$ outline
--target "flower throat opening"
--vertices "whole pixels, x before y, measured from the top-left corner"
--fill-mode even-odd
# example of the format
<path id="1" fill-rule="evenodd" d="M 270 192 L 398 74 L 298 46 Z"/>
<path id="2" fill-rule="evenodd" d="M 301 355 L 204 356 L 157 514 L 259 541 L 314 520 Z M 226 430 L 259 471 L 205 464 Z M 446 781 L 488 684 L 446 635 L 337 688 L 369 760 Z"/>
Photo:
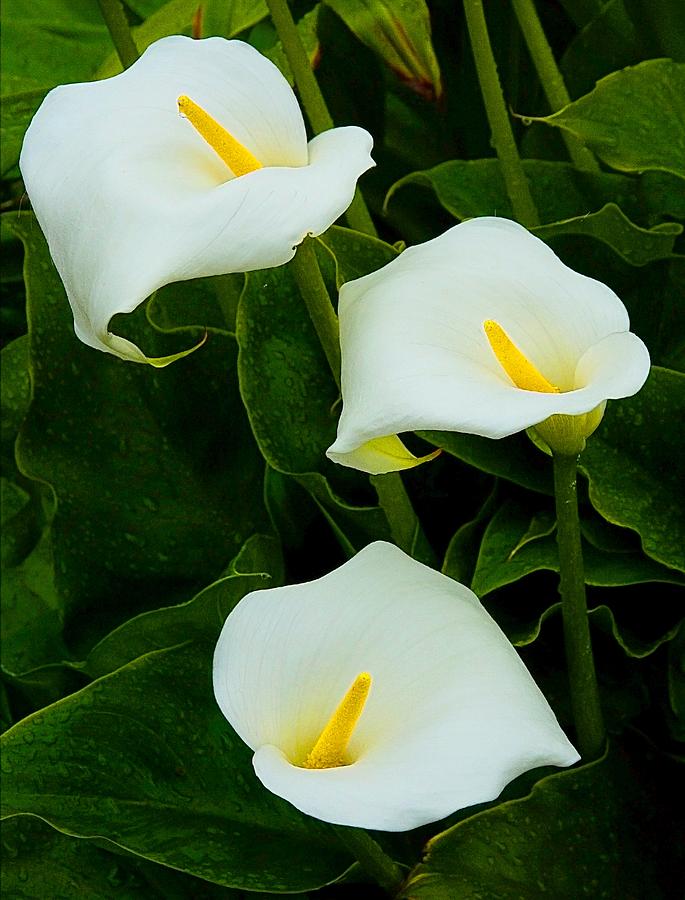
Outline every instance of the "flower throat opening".
<path id="1" fill-rule="evenodd" d="M 186 118 L 206 142 L 217 154 L 237 178 L 263 167 L 261 162 L 201 107 L 186 95 L 180 95 L 177 100 L 179 112 Z"/>
<path id="2" fill-rule="evenodd" d="M 495 320 L 485 320 L 483 326 L 487 338 L 494 354 L 501 366 L 517 387 L 524 390 L 547 393 L 561 393 L 560 389 L 545 378 L 534 365 L 514 344 L 500 325 Z"/>
<path id="3" fill-rule="evenodd" d="M 345 766 L 344 754 L 356 726 L 363 711 L 370 690 L 372 679 L 370 673 L 362 672 L 355 679 L 331 717 L 302 765 L 303 768 L 320 769 Z"/>

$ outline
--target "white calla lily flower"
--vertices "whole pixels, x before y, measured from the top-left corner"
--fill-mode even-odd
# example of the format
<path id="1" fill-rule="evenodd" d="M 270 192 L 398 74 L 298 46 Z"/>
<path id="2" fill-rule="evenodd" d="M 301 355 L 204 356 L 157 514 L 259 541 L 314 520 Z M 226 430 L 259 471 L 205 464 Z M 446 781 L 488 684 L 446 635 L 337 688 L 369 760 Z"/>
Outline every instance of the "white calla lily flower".
<path id="1" fill-rule="evenodd" d="M 370 455 L 367 448 L 399 433 L 420 430 L 456 431 L 499 439 L 534 425 L 542 439 L 559 452 L 576 453 L 601 420 L 606 400 L 630 396 L 638 391 L 649 374 L 650 358 L 644 343 L 629 330 L 629 319 L 623 303 L 609 287 L 566 266 L 549 247 L 518 224 L 506 219 L 485 217 L 461 223 L 434 240 L 409 249 L 379 271 L 342 285 L 339 302 L 343 406 L 337 437 L 327 455 L 336 462 L 376 474 L 406 468 L 424 460 L 401 458 L 400 453 Z"/>
<path id="2" fill-rule="evenodd" d="M 323 233 L 350 205 L 359 175 L 373 166 L 370 134 L 358 127 L 335 128 L 307 141 L 303 118 L 294 93 L 278 69 L 249 44 L 217 38 L 199 40 L 174 35 L 155 42 L 130 69 L 108 80 L 60 86 L 49 93 L 26 132 L 19 164 L 28 193 L 71 303 L 77 336 L 88 345 L 128 360 L 164 365 L 171 359 L 149 360 L 138 347 L 108 330 L 113 315 L 132 311 L 156 289 L 173 281 L 279 266 L 289 261 L 305 236 Z"/>
<path id="3" fill-rule="evenodd" d="M 368 546 L 341 567 L 313 582 L 254 592 L 241 600 L 225 621 L 214 655 L 214 691 L 221 710 L 240 737 L 254 750 L 253 765 L 258 777 L 268 789 L 314 817 L 332 823 L 388 831 L 409 830 L 466 807 L 496 798 L 508 782 L 527 770 L 546 765 L 569 766 L 579 759 L 544 697 L 509 641 L 468 588 L 417 562 L 389 543 L 379 542 Z"/>

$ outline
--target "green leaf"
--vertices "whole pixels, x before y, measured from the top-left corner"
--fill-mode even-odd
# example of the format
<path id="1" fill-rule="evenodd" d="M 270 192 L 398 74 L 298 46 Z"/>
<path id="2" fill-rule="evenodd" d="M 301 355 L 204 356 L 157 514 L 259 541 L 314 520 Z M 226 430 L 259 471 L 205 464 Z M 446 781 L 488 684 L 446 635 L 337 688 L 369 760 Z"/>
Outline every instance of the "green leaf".
<path id="1" fill-rule="evenodd" d="M 540 493 L 551 494 L 553 490 L 551 466 L 550 461 L 537 451 L 524 433 L 520 433 L 498 440 L 454 432 L 418 432 L 419 436 L 435 446 L 483 471 L 506 479 Z"/>
<path id="2" fill-rule="evenodd" d="M 493 158 L 472 160 L 450 160 L 426 170 L 411 173 L 395 183 L 388 192 L 385 202 L 386 208 L 395 194 L 406 185 L 414 184 L 432 189 L 443 207 L 458 220 L 485 215 L 497 215 L 514 218 L 498 159 Z M 547 223 L 585 214 L 591 204 L 613 202 L 622 205 L 634 203 L 635 181 L 625 176 L 605 173 L 597 175 L 576 170 L 570 163 L 531 159 L 524 159 L 523 164 L 542 223 Z"/>
<path id="3" fill-rule="evenodd" d="M 669 648 L 668 683 L 668 697 L 670 713 L 670 727 L 675 740 L 685 741 L 685 621 L 683 621 Z"/>
<path id="4" fill-rule="evenodd" d="M 3 25 L 1 33 L 1 49 L 3 64 L 2 93 L 2 124 L 0 131 L 2 146 L 1 170 L 3 175 L 16 165 L 26 128 L 48 90 L 59 84 L 89 80 L 103 56 L 110 48 L 110 39 L 97 5 L 88 0 L 6 0 L 3 4 Z"/>
<path id="5" fill-rule="evenodd" d="M 633 397 L 610 402 L 603 421 L 596 433 L 590 438 L 580 460 L 580 468 L 588 476 L 590 501 L 601 515 L 610 522 L 633 529 L 639 533 L 644 551 L 651 557 L 667 566 L 685 571 L 685 523 L 681 493 L 685 479 L 681 431 L 685 413 L 685 375 L 653 366 L 650 376 L 641 391 Z"/>
<path id="6" fill-rule="evenodd" d="M 28 814 L 4 818 L 1 826 L 4 849 L 3 886 L 6 895 L 18 900 L 117 900 L 245 900 L 245 893 L 231 890 L 124 853 L 102 841 L 74 838 L 56 830 L 37 817 Z M 306 894 L 291 895 L 288 900 L 306 900 Z M 261 898 L 264 894 L 251 895 Z"/>
<path id="7" fill-rule="evenodd" d="M 682 226 L 675 222 L 662 222 L 648 229 L 640 227 L 628 218 L 617 203 L 635 213 L 639 211 L 635 201 L 636 180 L 617 175 L 581 173 L 568 164 L 539 160 L 524 160 L 523 165 L 544 224 L 531 230 L 545 240 L 561 235 L 572 234 L 586 235 L 606 243 L 631 265 L 640 265 L 672 255 L 675 238 L 683 232 Z M 458 220 L 484 215 L 497 215 L 514 218 L 497 159 L 468 160 L 455 160 L 444 163 L 426 171 L 410 173 L 392 186 L 386 197 L 386 208 L 396 191 L 409 184 L 427 186 L 434 190 L 441 205 Z M 588 209 L 604 201 L 604 205 L 596 212 L 588 213 Z"/>
<path id="8" fill-rule="evenodd" d="M 318 3 L 297 22 L 297 30 L 301 41 L 303 45 L 310 63 L 314 68 L 321 50 L 318 32 L 318 24 L 320 7 Z M 279 39 L 272 46 L 262 50 L 263 54 L 277 66 L 290 85 L 294 87 L 295 81 L 287 56 Z"/>
<path id="9" fill-rule="evenodd" d="M 623 172 L 640 172 L 651 169 L 666 171 L 685 178 L 685 65 L 666 59 L 655 59 L 615 72 L 600 80 L 592 92 L 547 117 L 526 117 L 525 121 L 538 121 L 563 129 L 576 136 L 611 167 Z"/>
<path id="10" fill-rule="evenodd" d="M 337 416 L 334 409 L 338 393 L 289 265 L 248 274 L 238 310 L 236 335 L 239 347 L 238 368 L 241 392 L 254 434 L 263 455 L 270 466 L 284 473 L 300 473 L 320 470 L 332 466 L 326 460 L 325 451 L 335 438 Z"/>
<path id="11" fill-rule="evenodd" d="M 71 311 L 34 218 L 25 216 L 14 224 L 25 245 L 33 396 L 18 444 L 18 459 L 27 477 L 51 485 L 58 502 L 52 529 L 57 588 L 76 629 L 96 628 L 87 640 L 99 638 L 129 614 L 184 599 L 218 576 L 251 533 L 269 528 L 261 494 L 262 463 L 251 436 L 237 388 L 235 342 L 227 335 L 215 334 L 202 350 L 162 371 L 134 365 L 83 346 L 74 336 Z M 144 315 L 128 317 L 131 329 L 144 329 L 147 342 L 157 337 L 145 324 Z M 98 617 L 72 617 L 75 610 L 98 609 Z"/>
<path id="12" fill-rule="evenodd" d="M 424 861 L 411 874 L 401 895 L 408 900 L 478 900 L 485 897 L 500 900 L 547 900 L 578 900 L 582 897 L 605 900 L 621 897 L 648 897 L 657 900 L 667 900 L 672 880 L 682 861 L 682 850 L 672 839 L 673 820 L 680 818 L 669 777 L 676 778 L 673 762 L 664 773 L 665 759 L 649 768 L 640 758 L 627 760 L 623 752 L 612 750 L 607 757 L 581 768 L 550 775 L 537 783 L 528 797 L 504 803 L 470 817 L 430 840 Z"/>
<path id="13" fill-rule="evenodd" d="M 249 592 L 272 586 L 270 575 L 266 572 L 257 574 L 237 574 L 225 577 L 210 585 L 186 603 L 141 614 L 128 620 L 101 640 L 90 652 L 81 668 L 90 678 L 98 678 L 150 652 L 176 645 L 184 641 L 199 638 L 217 639 L 224 621 L 236 604 Z"/>
<path id="14" fill-rule="evenodd" d="M 97 900 L 162 900 L 163 896 L 155 891 L 125 858 L 115 856 L 95 846 L 92 842 L 73 839 L 53 829 L 45 822 L 34 816 L 19 815 L 6 818 L 2 823 L 2 839 L 5 850 L 3 868 L 3 891 L 16 900 L 34 900 L 41 897 L 53 900 L 73 900 L 78 897 Z"/>
<path id="15" fill-rule="evenodd" d="M 187 32 L 199 6 L 198 0 L 170 0 L 154 12 L 139 26 L 132 29 L 133 38 L 137 48 L 141 54 L 151 43 L 165 36 Z M 112 77 L 122 72 L 122 65 L 116 52 L 111 52 L 101 64 L 97 70 L 94 77 L 100 79 Z"/>
<path id="16" fill-rule="evenodd" d="M 631 265 L 642 266 L 650 262 L 668 257 L 672 254 L 675 240 L 683 231 L 683 226 L 675 222 L 666 222 L 656 225 L 649 229 L 640 228 L 627 218 L 617 205 L 609 203 L 596 212 L 533 229 L 534 233 L 544 240 L 560 235 L 573 234 L 586 235 L 606 243 Z"/>
<path id="17" fill-rule="evenodd" d="M 51 534 L 48 529 L 30 554 L 18 564 L 6 567 L 3 572 L 2 607 L 2 639 L 3 653 L 2 666 L 4 671 L 13 675 L 18 675 L 47 664 L 59 662 L 69 656 L 63 637 L 64 617 L 64 604 L 56 588 Z"/>
<path id="18" fill-rule="evenodd" d="M 240 296 L 244 287 L 245 275 L 241 274 L 207 277 L 168 284 L 154 293 L 146 307 L 148 321 L 152 326 L 165 333 L 184 332 L 190 333 L 195 341 L 202 331 L 229 333 L 234 333 L 236 312 Z"/>
<path id="19" fill-rule="evenodd" d="M 398 250 L 381 240 L 346 228 L 333 226 L 317 239 L 320 244 L 328 250 L 332 257 L 335 267 L 335 284 L 338 289 L 347 281 L 359 278 L 384 266 L 398 256 Z"/>
<path id="20" fill-rule="evenodd" d="M 367 544 L 375 540 L 391 540 L 390 532 L 386 516 L 380 506 L 353 506 L 336 495 L 325 477 L 317 473 L 310 473 L 296 476 L 296 481 L 309 492 L 333 530 L 339 542 L 348 556 L 352 556 Z"/>
<path id="21" fill-rule="evenodd" d="M 544 510 L 532 514 L 524 504 L 510 500 L 501 506 L 489 522 L 484 534 L 471 586 L 475 593 L 481 597 L 539 570 L 559 571 L 558 554 L 554 529 L 554 516 L 551 510 Z M 685 584 L 683 578 L 676 572 L 642 555 L 640 551 L 609 553 L 584 541 L 585 580 L 588 585 L 607 587 L 654 582 Z"/>
<path id="22" fill-rule="evenodd" d="M 329 826 L 306 817 L 262 787 L 251 769 L 251 752 L 231 730 L 214 701 L 211 685 L 211 658 L 214 644 L 192 643 L 146 655 L 43 711 L 22 721 L 3 736 L 4 814 L 29 813 L 72 835 L 86 837 L 96 835 L 140 856 L 225 886 L 278 892 L 314 889 L 341 876 L 350 861 Z"/>
<path id="23" fill-rule="evenodd" d="M 268 464 L 279 472 L 301 474 L 318 471 L 339 478 L 351 477 L 326 459 L 325 451 L 334 440 L 338 415 L 338 392 L 290 268 L 286 266 L 248 273 L 237 316 L 236 335 L 240 349 L 238 365 L 242 395 L 256 439 Z M 333 297 L 335 284 L 378 268 L 397 255 L 393 248 L 379 240 L 341 228 L 334 228 L 317 244 L 317 256 Z"/>
<path id="24" fill-rule="evenodd" d="M 439 99 L 442 93 L 442 86 L 439 65 L 432 45 L 430 15 L 425 0 L 324 0 L 325 4 L 335 11 L 357 38 L 378 54 L 396 75 L 414 91 L 429 100 Z"/>
<path id="25" fill-rule="evenodd" d="M 443 562 L 441 570 L 444 574 L 466 585 L 471 584 L 479 550 L 483 532 L 495 506 L 498 492 L 498 484 L 496 480 L 491 486 L 489 492 L 474 518 L 464 523 L 459 527 L 450 540 Z"/>
<path id="26" fill-rule="evenodd" d="M 232 38 L 261 21 L 268 15 L 268 9 L 265 0 L 231 0 L 230 4 L 222 0 L 203 0 L 201 7 L 201 28 L 203 37 L 216 35 L 228 38 Z"/>
<path id="27" fill-rule="evenodd" d="M 560 67 L 571 98 L 590 92 L 599 79 L 617 70 L 636 63 L 650 55 L 641 51 L 640 37 L 626 12 L 624 0 L 609 0 L 598 9 L 596 14 L 568 45 L 561 59 Z"/>
<path id="28" fill-rule="evenodd" d="M 30 388 L 28 364 L 29 341 L 27 335 L 23 335 L 2 348 L 1 355 L 2 375 L 0 401 L 0 445 L 2 449 L 2 466 L 8 475 L 14 475 L 16 471 L 14 459 L 14 443 L 30 402 Z"/>

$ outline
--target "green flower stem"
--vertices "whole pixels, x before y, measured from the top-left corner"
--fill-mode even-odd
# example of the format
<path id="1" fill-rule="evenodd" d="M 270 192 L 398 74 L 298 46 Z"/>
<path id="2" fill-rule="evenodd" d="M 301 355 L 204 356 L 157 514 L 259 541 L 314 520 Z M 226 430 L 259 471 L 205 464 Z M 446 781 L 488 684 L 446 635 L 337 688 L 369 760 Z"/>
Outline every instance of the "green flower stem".
<path id="1" fill-rule="evenodd" d="M 286 0 L 266 0 L 275 27 L 292 71 L 301 100 L 313 131 L 318 134 L 335 126 L 310 64 L 309 59 Z M 346 218 L 351 228 L 375 236 L 377 232 L 367 207 L 358 187 L 353 200 L 346 213 Z"/>
<path id="2" fill-rule="evenodd" d="M 312 239 L 307 237 L 299 246 L 291 264 L 295 279 L 308 311 L 337 386 L 340 387 L 340 376 L 341 362 L 338 321 L 329 296 L 316 256 Z"/>
<path id="3" fill-rule="evenodd" d="M 513 0 L 514 9 L 528 49 L 550 107 L 553 113 L 571 103 L 565 83 L 555 60 L 538 16 L 533 0 Z M 562 134 L 571 160 L 578 169 L 599 174 L 601 170 L 592 152 L 576 137 L 562 130 Z"/>
<path id="4" fill-rule="evenodd" d="M 332 305 L 316 256 L 313 239 L 307 237 L 299 247 L 290 264 L 296 281 L 325 354 L 336 385 L 340 388 L 340 375 L 341 363 L 338 320 Z M 400 548 L 411 555 L 415 544 L 422 549 L 423 561 L 430 562 L 430 546 L 423 533 L 399 473 L 390 473 L 371 478 L 379 498 L 379 502 L 386 516 L 392 537 Z"/>
<path id="5" fill-rule="evenodd" d="M 557 523 L 557 538 L 560 568 L 560 589 L 567 665 L 572 706 L 576 729 L 578 748 L 582 758 L 587 761 L 598 758 L 604 751 L 605 733 L 593 657 L 587 610 L 576 485 L 578 457 L 553 453 L 554 482 Z"/>
<path id="6" fill-rule="evenodd" d="M 132 35 L 131 30 L 122 5 L 121 0 L 97 0 L 102 16 L 108 29 L 114 46 L 124 69 L 132 65 L 140 56 Z"/>
<path id="7" fill-rule="evenodd" d="M 419 523 L 399 472 L 390 472 L 386 474 L 371 476 L 370 480 L 378 496 L 379 504 L 387 519 L 392 540 L 400 549 L 422 562 L 436 568 L 439 562 Z"/>
<path id="8" fill-rule="evenodd" d="M 396 895 L 403 882 L 404 877 L 401 869 L 385 852 L 376 841 L 363 829 L 352 827 L 334 825 L 333 828 L 341 840 L 357 859 L 362 869 L 392 896 Z"/>
<path id="9" fill-rule="evenodd" d="M 482 0 L 464 0 L 464 9 L 478 78 L 491 131 L 491 141 L 499 160 L 507 192 L 510 199 L 515 218 L 526 227 L 531 228 L 539 224 L 539 217 L 518 152 L 510 122 L 487 29 Z"/>

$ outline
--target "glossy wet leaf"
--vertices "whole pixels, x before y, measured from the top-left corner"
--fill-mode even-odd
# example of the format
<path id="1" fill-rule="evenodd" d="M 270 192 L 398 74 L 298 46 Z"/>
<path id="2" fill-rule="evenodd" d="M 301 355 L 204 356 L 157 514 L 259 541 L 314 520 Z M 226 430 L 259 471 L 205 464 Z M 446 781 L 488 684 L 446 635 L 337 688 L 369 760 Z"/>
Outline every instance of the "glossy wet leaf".
<path id="1" fill-rule="evenodd" d="M 283 267 L 248 273 L 237 316 L 236 334 L 240 350 L 238 365 L 242 395 L 257 442 L 268 464 L 281 472 L 299 474 L 315 472 L 346 478 L 340 470 L 326 459 L 325 452 L 335 438 L 338 416 L 338 392 L 290 267 Z M 383 242 L 339 227 L 330 232 L 317 247 L 317 257 L 333 297 L 335 283 L 375 270 L 395 255 L 395 251 Z"/>
<path id="2" fill-rule="evenodd" d="M 661 170 L 685 177 L 685 64 L 666 59 L 653 59 L 608 75 L 599 81 L 593 91 L 550 116 L 531 119 L 566 130 L 581 140 L 611 167 L 624 172 L 640 172 L 651 169 Z"/>
<path id="3" fill-rule="evenodd" d="M 2 139 L 2 159 L 1 168 L 3 175 L 17 163 L 24 133 L 33 115 L 49 89 L 61 83 L 89 80 L 103 56 L 110 51 L 111 43 L 97 4 L 81 0 L 7 0 L 3 4 L 2 50 L 3 68 L 2 88 L 3 114 L 0 135 Z"/>
<path id="4" fill-rule="evenodd" d="M 30 402 L 30 389 L 28 363 L 29 342 L 27 336 L 23 335 L 4 347 L 1 352 L 2 368 L 1 393 L 0 407 L 1 411 L 1 429 L 0 434 L 3 472 L 12 478 L 16 473 L 14 454 L 14 443 Z"/>
<path id="5" fill-rule="evenodd" d="M 196 638 L 217 639 L 221 628 L 228 614 L 243 596 L 252 591 L 274 586 L 277 579 L 271 577 L 268 570 L 280 568 L 280 550 L 274 538 L 264 539 L 269 541 L 268 559 L 264 551 L 255 554 L 248 541 L 241 563 L 239 556 L 237 564 L 243 568 L 249 568 L 253 574 L 230 574 L 211 584 L 186 603 L 147 612 L 129 619 L 102 639 L 90 652 L 81 669 L 93 679 L 105 675 L 147 653 Z"/>
<path id="6" fill-rule="evenodd" d="M 675 239 L 683 232 L 683 226 L 675 222 L 664 222 L 647 229 L 641 228 L 629 220 L 617 205 L 609 203 L 596 212 L 537 228 L 533 231 L 543 239 L 574 234 L 590 236 L 607 244 L 631 265 L 642 266 L 653 261 L 669 257 L 673 252 Z"/>
<path id="7" fill-rule="evenodd" d="M 304 816 L 263 788 L 251 770 L 251 751 L 235 736 L 214 702 L 211 681 L 212 643 L 192 643 L 151 653 L 18 724 L 3 736 L 4 814 L 30 813 L 75 836 L 98 836 L 139 855 L 224 886 L 254 890 L 291 891 L 312 889 L 339 877 L 351 862 L 329 827 Z"/>
<path id="8" fill-rule="evenodd" d="M 553 512 L 545 517 L 546 527 L 538 529 L 534 516 L 522 505 L 509 500 L 498 509 L 485 530 L 471 587 L 477 595 L 483 597 L 493 591 L 539 570 L 559 571 Z M 650 582 L 685 584 L 683 578 L 676 572 L 645 556 L 637 548 L 626 552 L 606 552 L 585 541 L 583 551 L 586 583 L 594 586 L 609 587 Z"/>
<path id="9" fill-rule="evenodd" d="M 114 896 L 119 900 L 161 900 L 162 896 L 148 883 L 128 860 L 115 856 L 96 846 L 92 842 L 74 839 L 55 830 L 39 818 L 32 816 L 12 816 L 2 821 L 2 839 L 4 847 L 3 890 L 16 900 L 35 900 L 41 896 L 53 900 L 74 900 L 75 896 L 93 900 L 110 900 Z"/>
<path id="10" fill-rule="evenodd" d="M 675 240 L 682 232 L 682 226 L 675 222 L 663 222 L 646 229 L 634 223 L 621 207 L 625 207 L 632 216 L 641 213 L 636 198 L 638 186 L 633 178 L 603 173 L 597 175 L 580 172 L 569 164 L 542 160 L 523 160 L 523 164 L 543 225 L 531 230 L 545 240 L 563 235 L 575 234 L 588 236 L 605 243 L 629 263 L 640 266 L 672 255 Z M 497 159 L 484 160 L 452 160 L 425 171 L 410 174 L 393 185 L 386 198 L 386 207 L 391 204 L 393 195 L 407 185 L 417 185 L 432 188 L 442 206 L 459 220 L 482 215 L 496 215 L 515 218 Z"/>
<path id="11" fill-rule="evenodd" d="M 289 266 L 264 271 L 249 273 L 238 311 L 236 334 L 240 350 L 238 363 L 241 391 L 253 431 L 266 461 L 274 468 L 284 472 L 305 472 L 321 470 L 326 465 L 325 450 L 334 440 L 337 418 L 333 409 L 338 392 Z"/>
<path id="12" fill-rule="evenodd" d="M 588 442 L 580 461 L 580 468 L 588 476 L 590 499 L 593 505 L 609 522 L 633 529 L 639 533 L 644 551 L 654 559 L 670 567 L 685 571 L 685 525 L 681 492 L 684 481 L 681 428 L 685 412 L 685 375 L 666 369 L 654 367 L 643 389 L 632 398 L 610 402 L 601 426 Z"/>
<path id="13" fill-rule="evenodd" d="M 513 212 L 497 158 L 471 160 L 450 160 L 425 170 L 411 173 L 398 181 L 390 188 L 385 201 L 386 208 L 391 206 L 396 193 L 409 185 L 416 185 L 433 190 L 439 202 L 451 215 L 460 220 L 481 215 L 497 215 L 513 218 Z M 634 184 L 631 179 L 617 174 L 603 173 L 597 175 L 576 170 L 570 163 L 546 160 L 524 159 L 522 163 L 542 222 L 547 223 L 580 215 L 588 211 L 588 204 L 613 202 L 623 205 L 634 202 Z"/>
<path id="14" fill-rule="evenodd" d="M 518 434 L 499 440 L 493 440 L 483 437 L 453 432 L 417 432 L 420 436 L 436 447 L 440 447 L 448 453 L 485 472 L 504 478 L 522 486 L 541 493 L 552 493 L 552 474 L 550 461 L 537 451 L 525 434 Z"/>
<path id="15" fill-rule="evenodd" d="M 528 798 L 510 801 L 472 816 L 429 841 L 424 861 L 412 872 L 401 896 L 407 900 L 479 900 L 489 896 L 504 900 L 541 900 L 545 898 L 608 900 L 618 897 L 644 897 L 667 900 L 676 884 L 683 851 L 671 841 L 675 820 L 682 819 L 670 788 L 657 766 L 639 765 L 639 777 L 635 761 L 615 747 L 607 757 L 589 765 L 548 776 L 536 784 Z"/>
<path id="16" fill-rule="evenodd" d="M 51 485 L 58 503 L 52 529 L 57 589 L 70 614 L 86 606 L 100 610 L 95 624 L 102 634 L 131 612 L 184 599 L 217 576 L 251 533 L 268 528 L 260 488 L 262 464 L 251 437 L 238 392 L 235 371 L 236 348 L 232 338 L 217 333 L 200 352 L 164 370 L 148 371 L 85 347 L 74 337 L 70 309 L 36 223 L 27 215 L 16 222 L 16 230 L 26 245 L 33 399 L 21 432 L 17 456 L 26 475 Z M 171 336 L 158 336 L 139 316 L 145 342 L 170 341 Z"/>
<path id="17" fill-rule="evenodd" d="M 389 527 L 384 511 L 378 506 L 354 506 L 337 496 L 324 476 L 314 473 L 295 476 L 298 483 L 307 490 L 329 523 L 346 554 L 351 557 L 367 544 L 375 540 L 391 540 Z"/>
<path id="18" fill-rule="evenodd" d="M 234 0 L 228 4 L 220 0 L 207 0 L 202 5 L 201 23 L 202 23 L 202 37 L 214 35 L 230 38 L 234 37 L 246 29 L 251 27 L 268 15 L 268 10 L 265 0 Z"/>

